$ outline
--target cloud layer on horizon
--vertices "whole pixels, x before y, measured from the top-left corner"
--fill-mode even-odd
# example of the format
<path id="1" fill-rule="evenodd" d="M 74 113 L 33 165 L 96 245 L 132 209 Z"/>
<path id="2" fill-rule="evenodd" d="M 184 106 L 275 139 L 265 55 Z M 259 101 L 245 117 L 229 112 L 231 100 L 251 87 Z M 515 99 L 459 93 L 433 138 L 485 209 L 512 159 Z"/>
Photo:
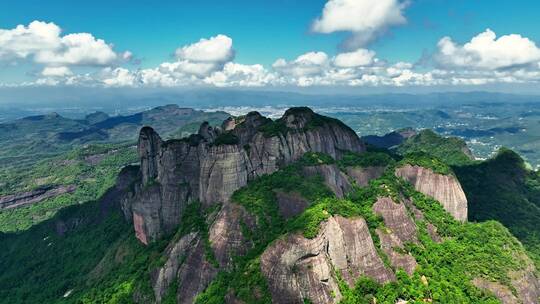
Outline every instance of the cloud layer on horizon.
<path id="1" fill-rule="evenodd" d="M 16 84 L 12 86 L 39 85 L 56 85 L 120 87 L 167 87 L 190 86 L 239 87 L 292 86 L 304 87 L 315 86 L 395 86 L 478 85 L 494 83 L 540 83 L 540 50 L 532 40 L 517 34 L 498 36 L 489 29 L 471 38 L 469 42 L 460 45 L 449 36 L 440 39 L 426 63 L 422 66 L 408 62 L 392 63 L 377 57 L 376 52 L 365 47 L 357 47 L 332 55 L 319 51 L 308 52 L 291 59 L 279 58 L 269 68 L 259 64 L 248 65 L 236 62 L 233 39 L 223 34 L 210 37 L 177 48 L 172 59 L 152 68 L 133 68 L 126 65 L 133 57 L 132 52 L 116 52 L 113 45 L 88 33 L 76 33 L 63 35 L 60 27 L 53 23 L 35 21 L 27 25 L 20 25 L 12 29 L 0 29 L 0 61 L 12 65 L 23 62 L 30 63 L 40 70 L 35 81 Z M 350 5 L 362 5 L 373 0 L 352 1 L 346 0 L 330 0 L 325 7 L 321 17 L 314 22 L 313 28 L 320 32 L 349 31 L 354 35 L 364 35 L 365 26 L 351 21 L 357 14 Z M 402 12 L 407 3 L 393 0 L 379 1 L 378 17 L 370 17 L 374 20 L 385 19 L 374 23 L 380 31 L 405 22 Z M 351 20 L 334 21 L 346 13 L 342 10 L 351 10 Z M 82 67 L 86 69 L 84 73 L 73 72 Z M 382 33 L 378 30 L 368 35 Z M 375 12 L 363 12 L 370 15 Z"/>

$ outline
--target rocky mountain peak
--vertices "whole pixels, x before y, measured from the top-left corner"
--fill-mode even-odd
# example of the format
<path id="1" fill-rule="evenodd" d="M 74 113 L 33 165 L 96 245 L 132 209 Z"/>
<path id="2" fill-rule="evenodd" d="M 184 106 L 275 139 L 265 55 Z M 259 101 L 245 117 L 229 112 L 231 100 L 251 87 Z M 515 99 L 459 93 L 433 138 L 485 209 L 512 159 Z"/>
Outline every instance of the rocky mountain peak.
<path id="1" fill-rule="evenodd" d="M 146 184 L 150 181 L 155 179 L 158 175 L 157 163 L 160 150 L 163 142 L 160 136 L 150 127 L 143 127 L 140 132 L 138 143 L 138 152 L 141 162 L 142 183 Z"/>
<path id="2" fill-rule="evenodd" d="M 141 129 L 139 138 L 138 149 L 141 160 L 141 179 L 122 204 L 127 218 L 136 221 L 137 235 L 146 242 L 154 240 L 167 233 L 171 232 L 178 226 L 185 207 L 192 202 L 199 201 L 205 206 L 229 202 L 231 195 L 250 181 L 262 175 L 272 173 L 292 162 L 299 159 L 307 152 L 321 152 L 338 159 L 347 151 L 361 153 L 365 151 L 365 145 L 354 132 L 343 124 L 331 123 L 335 120 L 316 114 L 310 108 L 293 108 L 288 110 L 280 120 L 276 121 L 266 118 L 256 111 L 238 119 L 228 119 L 223 124 L 224 128 L 213 127 L 208 123 L 202 124 L 197 135 L 181 140 L 164 141 L 150 126 Z M 289 127 L 283 128 L 283 122 Z"/>
<path id="3" fill-rule="evenodd" d="M 291 108 L 287 110 L 284 114 L 282 118 L 288 128 L 295 129 L 300 129 L 305 128 L 312 122 L 316 115 L 310 108 L 306 107 L 294 107 L 296 108 Z"/>
<path id="4" fill-rule="evenodd" d="M 212 127 L 208 122 L 203 122 L 200 127 L 198 131 L 198 135 L 202 136 L 205 140 L 209 142 L 213 142 L 217 136 L 221 133 L 220 129 L 216 127 Z"/>

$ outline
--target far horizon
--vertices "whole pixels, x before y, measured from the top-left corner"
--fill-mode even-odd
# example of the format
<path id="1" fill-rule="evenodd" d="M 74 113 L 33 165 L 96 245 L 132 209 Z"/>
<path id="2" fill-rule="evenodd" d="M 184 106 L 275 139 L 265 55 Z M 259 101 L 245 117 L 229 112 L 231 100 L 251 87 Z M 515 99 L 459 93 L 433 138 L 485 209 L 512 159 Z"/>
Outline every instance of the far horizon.
<path id="1" fill-rule="evenodd" d="M 109 95 L 128 91 L 134 96 L 147 90 L 167 94 L 172 90 L 206 90 L 219 89 L 297 92 L 307 94 L 364 94 L 486 91 L 519 94 L 540 94 L 540 48 L 536 45 L 540 38 L 534 13 L 540 7 L 536 1 L 526 0 L 519 3 L 483 1 L 337 0 L 253 2 L 239 1 L 225 5 L 209 0 L 192 3 L 165 3 L 149 8 L 147 3 L 136 1 L 127 6 L 115 3 L 73 3 L 62 0 L 45 6 L 33 0 L 14 4 L 0 14 L 0 103 L 17 103 L 38 97 L 45 103 L 54 102 L 59 90 L 75 105 L 82 96 L 76 91 L 93 91 L 95 95 Z"/>

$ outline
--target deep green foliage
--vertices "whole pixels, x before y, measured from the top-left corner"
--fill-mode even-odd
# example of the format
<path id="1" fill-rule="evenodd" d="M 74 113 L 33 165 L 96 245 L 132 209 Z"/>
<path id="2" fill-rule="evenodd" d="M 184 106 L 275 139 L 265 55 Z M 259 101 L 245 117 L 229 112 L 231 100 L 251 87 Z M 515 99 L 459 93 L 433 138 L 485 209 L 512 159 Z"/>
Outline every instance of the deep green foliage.
<path id="1" fill-rule="evenodd" d="M 312 130 L 318 128 L 322 127 L 329 124 L 337 125 L 341 128 L 349 130 L 354 133 L 349 127 L 339 120 L 337 119 L 325 116 L 315 113 L 307 107 L 294 107 L 296 108 L 291 108 L 286 111 L 285 115 L 293 115 L 297 116 L 302 115 L 307 119 L 306 125 L 303 127 L 302 131 Z M 299 130 L 290 129 L 286 124 L 283 118 L 279 118 L 281 119 L 271 120 L 269 119 L 267 123 L 259 127 L 258 131 L 262 132 L 265 137 L 270 137 L 277 136 L 281 134 L 285 134 L 291 131 L 297 131 Z"/>
<path id="2" fill-rule="evenodd" d="M 34 226 L 29 230 L 15 234 L 0 234 L 0 242 L 5 250 L 0 251 L 0 303 L 131 303 L 133 291 L 152 296 L 149 284 L 149 269 L 158 259 L 166 244 L 167 240 L 144 247 L 134 236 L 132 227 L 123 220 L 121 213 L 117 208 L 105 214 L 99 202 L 91 202 L 62 209 L 52 218 Z M 71 228 L 64 234 L 57 234 L 55 224 L 61 221 Z"/>
<path id="3" fill-rule="evenodd" d="M 213 145 L 219 146 L 222 145 L 235 145 L 239 143 L 239 140 L 237 136 L 230 132 L 224 132 L 220 134 L 219 134 L 217 138 L 214 140 Z"/>
<path id="4" fill-rule="evenodd" d="M 347 152 L 343 157 L 338 163 L 341 168 L 352 166 L 353 167 L 371 167 L 369 166 L 383 167 L 393 165 L 395 161 L 388 153 L 380 152 L 374 152 L 368 151 L 363 153 L 359 153 Z"/>
<path id="5" fill-rule="evenodd" d="M 398 147 L 397 151 L 403 155 L 413 153 L 424 153 L 435 157 L 443 161 L 448 165 L 453 166 L 470 164 L 472 160 L 470 153 L 464 141 L 456 137 L 450 137 L 446 138 L 441 136 L 430 130 L 423 130 L 416 135 L 408 139 Z"/>
<path id="6" fill-rule="evenodd" d="M 446 239 L 441 243 L 434 242 L 427 232 L 426 222 L 418 221 L 420 244 L 407 244 L 407 251 L 412 253 L 420 265 L 411 278 L 401 270 L 396 272 L 398 280 L 381 286 L 367 278 L 361 278 L 352 290 L 345 284 L 339 284 L 344 298 L 342 303 L 372 303 L 374 297 L 378 303 L 394 303 L 399 299 L 415 302 L 430 299 L 438 303 L 498 303 L 498 300 L 475 288 L 470 282 L 474 277 L 481 277 L 491 280 L 496 280 L 504 284 L 509 284 L 507 271 L 522 268 L 520 255 L 523 255 L 523 249 L 517 240 L 501 225 L 495 222 L 488 222 L 480 224 L 469 223 L 463 224 L 456 221 L 446 212 L 438 202 L 414 190 L 411 185 L 388 174 L 371 183 L 369 188 L 360 191 L 364 195 L 352 194 L 358 196 L 354 201 L 363 201 L 362 197 L 372 201 L 374 197 L 384 196 L 385 192 L 391 193 L 397 191 L 406 197 L 410 197 L 416 206 L 424 213 L 426 220 L 435 225 L 439 234 Z"/>
<path id="7" fill-rule="evenodd" d="M 219 265 L 212 250 L 209 239 L 207 217 L 220 207 L 220 205 L 215 205 L 214 208 L 205 209 L 199 202 L 193 202 L 186 207 L 183 214 L 181 224 L 174 238 L 177 239 L 191 232 L 197 232 L 203 241 L 204 242 L 205 254 L 206 260 L 211 263 L 214 267 L 218 267 Z"/>
<path id="8" fill-rule="evenodd" d="M 72 185 L 76 186 L 75 192 L 62 195 L 42 201 L 38 204 L 0 211 L 0 230 L 5 232 L 23 230 L 27 229 L 35 224 L 52 217 L 57 211 L 64 207 L 97 199 L 115 183 L 116 177 L 123 167 L 137 161 L 136 149 L 130 144 L 124 144 L 118 145 L 109 144 L 105 145 L 90 145 L 83 148 L 77 149 L 53 159 L 40 162 L 29 169 L 24 171 L 6 171 L 0 179 L 6 183 L 6 187 L 0 187 L 5 193 L 28 191 L 36 188 L 43 184 L 48 185 Z"/>
<path id="9" fill-rule="evenodd" d="M 234 193 L 232 198 L 233 202 L 240 204 L 249 212 L 257 217 L 257 226 L 255 231 L 251 231 L 245 226 L 242 233 L 253 242 L 254 246 L 246 255 L 236 258 L 234 262 L 235 266 L 234 270 L 229 272 L 222 271 L 208 288 L 197 299 L 197 303 L 223 303 L 223 298 L 229 293 L 248 304 L 263 303 L 271 303 L 271 299 L 267 289 L 266 281 L 260 270 L 259 257 L 269 243 L 290 230 L 304 228 L 286 224 L 285 220 L 280 216 L 276 201 L 275 190 L 298 193 L 311 202 L 333 196 L 332 192 L 324 185 L 321 177 L 304 177 L 301 172 L 303 164 L 318 163 L 319 158 L 328 160 L 327 156 L 320 154 L 309 154 L 297 162 L 275 173 L 261 177 Z"/>
<path id="10" fill-rule="evenodd" d="M 268 138 L 271 137 L 277 136 L 281 134 L 285 134 L 288 132 L 288 128 L 282 120 L 278 119 L 276 120 L 270 120 L 266 123 L 258 128 L 258 131 L 263 133 L 264 136 Z"/>
<path id="11" fill-rule="evenodd" d="M 495 157 L 482 163 L 455 168 L 457 176 L 467 196 L 469 203 L 469 220 L 475 221 L 498 220 L 504 225 L 524 244 L 540 267 L 540 179 L 537 172 L 533 172 L 526 169 L 523 159 L 514 152 L 507 149 L 501 149 Z"/>
<path id="12" fill-rule="evenodd" d="M 398 166 L 402 166 L 408 164 L 414 166 L 418 166 L 431 169 L 435 172 L 443 175 L 447 175 L 454 174 L 452 168 L 441 160 L 430 154 L 422 152 L 416 152 L 410 153 L 405 155 L 404 158 L 400 161 Z"/>
<path id="13" fill-rule="evenodd" d="M 419 242 L 406 244 L 402 251 L 414 255 L 419 266 L 411 277 L 401 270 L 394 269 L 398 281 L 381 285 L 366 277 L 360 277 L 354 287 L 350 287 L 336 274 L 344 303 L 394 303 L 401 299 L 416 303 L 429 299 L 436 303 L 499 303 L 494 297 L 474 287 L 470 281 L 477 277 L 509 285 L 508 271 L 526 267 L 527 261 L 522 245 L 499 222 L 461 223 L 453 219 L 437 201 L 418 192 L 410 185 L 394 175 L 395 168 L 405 163 L 425 166 L 443 174 L 452 174 L 450 167 L 440 160 L 425 153 L 414 153 L 406 156 L 402 162 L 396 163 L 391 155 L 384 155 L 384 150 L 363 155 L 347 154 L 343 160 L 337 162 L 327 155 L 309 152 L 301 160 L 274 173 L 260 177 L 234 193 L 231 201 L 240 205 L 257 218 L 257 227 L 253 230 L 242 224 L 242 234 L 255 245 L 244 255 L 234 257 L 232 269 L 221 269 L 217 277 L 197 299 L 196 303 L 222 303 L 225 296 L 233 296 L 247 304 L 272 303 L 266 280 L 261 272 L 259 258 L 270 243 L 289 233 L 301 233 L 309 239 L 318 234 L 321 223 L 333 215 L 365 218 L 376 247 L 380 249 L 380 242 L 374 230 L 384 228 L 384 220 L 373 212 L 373 204 L 381 197 L 389 197 L 397 202 L 408 197 L 424 214 L 425 220 L 417 220 Z M 141 245 L 135 238 L 131 226 L 124 222 L 118 209 L 104 215 L 97 201 L 61 209 L 54 217 L 18 234 L 0 234 L 0 244 L 6 244 L 6 249 L 0 252 L 0 303 L 130 303 L 134 294 L 151 301 L 150 271 L 164 263 L 163 252 L 167 243 L 195 230 L 204 239 L 206 260 L 218 267 L 208 239 L 208 221 L 220 206 L 205 210 L 198 202 L 188 205 L 177 233 L 147 247 Z M 515 155 L 503 150 L 496 159 L 485 163 L 456 168 L 458 178 L 465 180 L 464 187 L 474 200 L 487 199 L 489 191 L 507 200 L 512 198 L 504 195 L 510 189 L 519 189 L 512 194 L 529 200 L 532 206 L 537 206 L 540 181 L 537 174 L 527 171 Z M 321 177 L 305 177 L 302 173 L 303 167 L 322 164 L 336 164 L 340 167 L 381 165 L 388 167 L 384 175 L 363 188 L 357 187 L 344 199 L 337 199 L 325 185 Z M 299 194 L 311 203 L 301 215 L 286 220 L 280 216 L 275 191 Z M 58 220 L 69 222 L 74 219 L 85 219 L 61 237 L 53 231 Z M 427 224 L 433 224 L 444 241 L 440 243 L 434 242 L 428 233 Z M 164 303 L 174 302 L 176 295 L 176 283 L 171 285 L 164 299 Z M 509 178 L 515 183 L 508 186 L 491 186 Z M 485 193 L 473 187 L 482 187 L 484 182 L 489 186 Z M 381 256 L 389 267 L 387 257 L 379 250 Z M 474 176 L 479 176 L 486 181 L 477 181 Z M 502 216 L 494 212 L 488 216 Z M 62 296 L 71 289 L 69 296 Z"/>
<path id="14" fill-rule="evenodd" d="M 306 152 L 300 160 L 298 161 L 300 165 L 305 166 L 314 166 L 326 164 L 331 164 L 335 163 L 335 161 L 332 157 L 327 154 L 314 152 Z"/>

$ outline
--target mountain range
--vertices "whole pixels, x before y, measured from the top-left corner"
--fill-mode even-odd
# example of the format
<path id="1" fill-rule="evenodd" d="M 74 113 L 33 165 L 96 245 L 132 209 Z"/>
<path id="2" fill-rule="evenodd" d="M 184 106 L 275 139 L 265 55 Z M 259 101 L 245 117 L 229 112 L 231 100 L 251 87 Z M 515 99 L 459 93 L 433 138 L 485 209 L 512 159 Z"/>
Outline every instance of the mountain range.
<path id="1" fill-rule="evenodd" d="M 475 160 L 462 139 L 442 137 L 431 131 L 400 130 L 385 137 L 360 137 L 342 121 L 315 113 L 309 107 L 287 109 L 281 118 L 273 120 L 254 112 L 235 117 L 228 117 L 220 124 L 205 121 L 190 136 L 167 139 L 167 131 L 160 131 L 158 124 L 141 128 L 133 154 L 110 175 L 96 199 L 61 208 L 51 217 L 20 231 L 0 234 L 0 242 L 6 246 L 0 253 L 0 303 L 393 303 L 537 303 L 540 296 L 539 263 L 540 175 L 526 167 L 518 154 L 502 148 L 495 157 L 486 161 Z M 100 113 L 86 118 L 95 126 L 110 119 Z"/>

